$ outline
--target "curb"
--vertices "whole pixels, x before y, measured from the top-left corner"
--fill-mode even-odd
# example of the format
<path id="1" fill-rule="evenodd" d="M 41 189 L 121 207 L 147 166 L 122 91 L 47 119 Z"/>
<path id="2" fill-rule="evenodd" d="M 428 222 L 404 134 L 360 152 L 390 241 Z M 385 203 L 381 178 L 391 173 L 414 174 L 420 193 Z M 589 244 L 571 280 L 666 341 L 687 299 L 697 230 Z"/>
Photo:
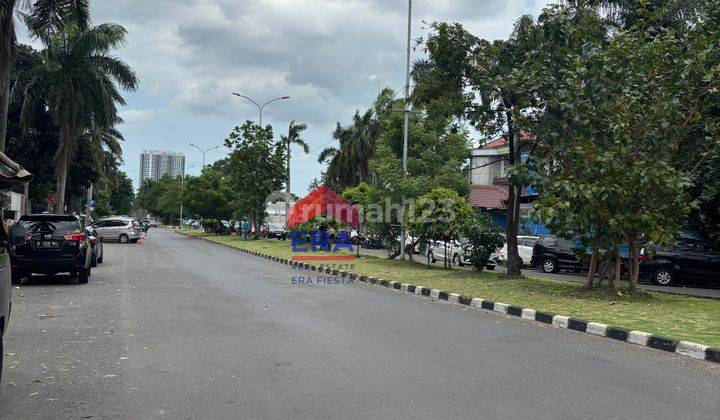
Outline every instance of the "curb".
<path id="1" fill-rule="evenodd" d="M 290 260 L 246 249 L 236 245 L 219 243 L 205 238 L 178 232 L 182 235 L 224 246 L 251 255 L 289 266 L 295 269 L 301 269 L 337 275 L 361 282 L 434 299 L 499 313 L 527 320 L 534 321 L 580 332 L 603 337 L 636 345 L 673 353 L 686 357 L 720 364 L 720 349 L 692 342 L 683 341 L 639 331 L 632 331 L 626 328 L 588 321 L 524 307 L 486 300 L 479 298 L 464 296 L 449 292 L 417 285 L 379 279 L 365 275 L 332 269 L 328 267 L 300 263 Z"/>

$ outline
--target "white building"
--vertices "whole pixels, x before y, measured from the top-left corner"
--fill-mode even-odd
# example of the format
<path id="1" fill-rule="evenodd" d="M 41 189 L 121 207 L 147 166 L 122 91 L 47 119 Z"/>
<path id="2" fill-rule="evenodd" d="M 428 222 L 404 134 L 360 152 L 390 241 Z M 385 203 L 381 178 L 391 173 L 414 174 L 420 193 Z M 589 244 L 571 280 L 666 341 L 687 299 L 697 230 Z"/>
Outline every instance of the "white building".
<path id="1" fill-rule="evenodd" d="M 159 180 L 163 175 L 167 174 L 174 178 L 183 175 L 185 171 L 185 156 L 181 153 L 157 150 L 143 150 L 140 156 L 140 183 L 146 179 Z"/>

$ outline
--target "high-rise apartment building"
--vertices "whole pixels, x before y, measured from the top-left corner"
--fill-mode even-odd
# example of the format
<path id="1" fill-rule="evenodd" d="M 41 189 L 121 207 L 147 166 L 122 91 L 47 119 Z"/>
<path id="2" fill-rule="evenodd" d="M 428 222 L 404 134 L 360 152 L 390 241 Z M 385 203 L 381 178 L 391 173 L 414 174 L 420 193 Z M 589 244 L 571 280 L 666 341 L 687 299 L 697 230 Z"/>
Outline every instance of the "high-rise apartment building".
<path id="1" fill-rule="evenodd" d="M 168 174 L 174 178 L 184 174 L 185 166 L 185 158 L 183 154 L 174 152 L 154 150 L 142 150 L 140 157 L 140 183 L 146 179 L 159 180 L 163 175 Z"/>

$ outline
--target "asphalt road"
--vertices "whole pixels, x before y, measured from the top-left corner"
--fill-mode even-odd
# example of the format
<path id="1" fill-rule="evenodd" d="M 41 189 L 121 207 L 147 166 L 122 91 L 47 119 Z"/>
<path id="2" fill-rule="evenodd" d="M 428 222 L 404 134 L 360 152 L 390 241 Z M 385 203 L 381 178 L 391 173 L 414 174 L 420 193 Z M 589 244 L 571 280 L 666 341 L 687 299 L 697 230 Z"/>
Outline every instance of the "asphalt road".
<path id="1" fill-rule="evenodd" d="M 152 230 L 145 245 L 107 244 L 105 264 L 93 272 L 89 285 L 79 285 L 62 278 L 38 278 L 14 291 L 14 306 L 6 342 L 6 367 L 0 392 L 0 419 L 34 418 L 446 418 L 720 418 L 720 366 L 566 330 L 362 284 L 322 286 L 293 286 L 291 276 L 300 274 L 282 266 L 167 231 Z"/>

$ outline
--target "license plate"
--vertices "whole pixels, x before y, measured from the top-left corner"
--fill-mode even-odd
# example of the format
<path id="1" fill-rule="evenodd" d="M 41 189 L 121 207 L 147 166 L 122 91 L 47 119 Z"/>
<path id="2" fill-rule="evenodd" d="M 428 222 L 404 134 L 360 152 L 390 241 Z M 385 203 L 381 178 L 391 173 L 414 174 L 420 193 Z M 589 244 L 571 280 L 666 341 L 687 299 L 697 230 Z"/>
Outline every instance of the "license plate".
<path id="1" fill-rule="evenodd" d="M 59 242 L 57 241 L 38 241 L 36 244 L 38 249 L 39 248 L 58 248 L 59 246 Z"/>

